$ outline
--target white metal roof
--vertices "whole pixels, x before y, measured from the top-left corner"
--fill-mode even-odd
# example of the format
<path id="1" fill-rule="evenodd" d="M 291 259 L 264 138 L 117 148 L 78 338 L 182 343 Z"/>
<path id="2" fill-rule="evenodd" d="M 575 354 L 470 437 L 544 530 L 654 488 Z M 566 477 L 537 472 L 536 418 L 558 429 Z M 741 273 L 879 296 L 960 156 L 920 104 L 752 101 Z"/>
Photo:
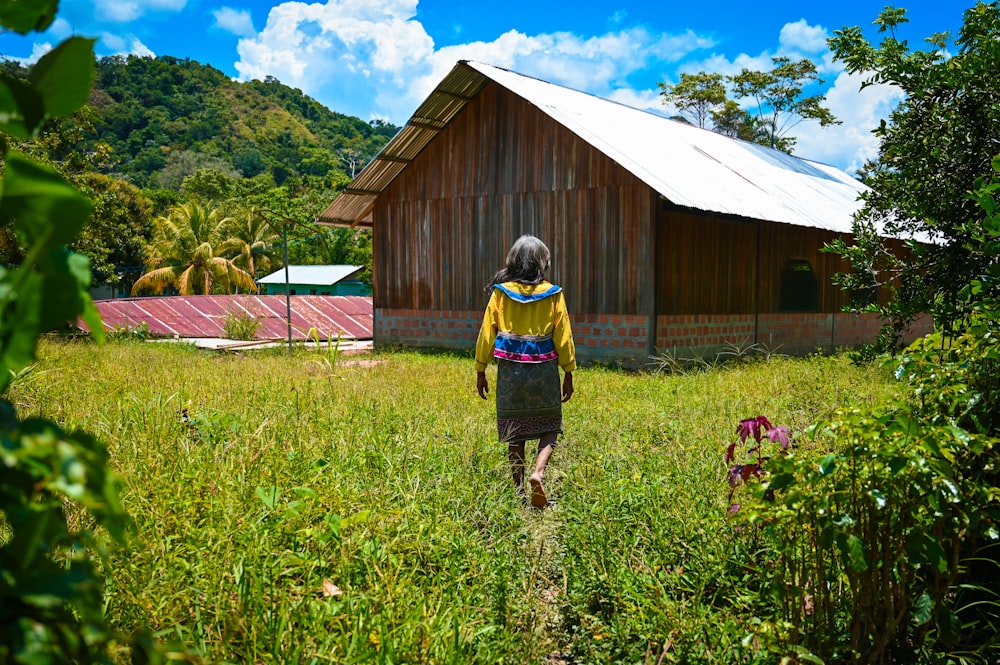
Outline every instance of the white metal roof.
<path id="1" fill-rule="evenodd" d="M 407 124 L 321 216 L 319 222 L 371 225 L 370 211 L 376 197 L 488 81 L 493 81 L 526 100 L 622 166 L 670 202 L 680 206 L 743 217 L 850 233 L 853 214 L 860 208 L 859 195 L 867 186 L 835 167 L 794 157 L 781 151 L 735 139 L 608 100 L 486 64 L 462 60 L 436 88 Z"/>
<path id="2" fill-rule="evenodd" d="M 288 265 L 288 282 L 292 284 L 300 284 L 324 286 L 331 286 L 361 270 L 364 266 L 338 265 Z M 257 280 L 259 284 L 282 284 L 286 283 L 285 269 L 283 268 Z"/>

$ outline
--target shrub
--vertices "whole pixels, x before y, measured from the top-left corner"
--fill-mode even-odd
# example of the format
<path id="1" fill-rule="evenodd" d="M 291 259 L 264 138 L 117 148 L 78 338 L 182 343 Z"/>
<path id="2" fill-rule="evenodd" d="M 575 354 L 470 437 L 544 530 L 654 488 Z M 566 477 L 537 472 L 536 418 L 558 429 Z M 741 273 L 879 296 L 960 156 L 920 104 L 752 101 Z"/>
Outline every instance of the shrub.
<path id="1" fill-rule="evenodd" d="M 765 582 L 761 598 L 764 607 L 779 608 L 770 621 L 785 630 L 783 643 L 770 645 L 778 650 L 799 646 L 829 662 L 893 663 L 930 662 L 945 653 L 961 651 L 969 662 L 986 662 L 986 655 L 996 648 L 1000 617 L 1000 599 L 972 575 L 973 566 L 992 568 L 984 579 L 996 579 L 1000 572 L 988 555 L 997 547 L 999 511 L 996 488 L 983 477 L 998 468 L 994 440 L 942 421 L 925 423 L 903 409 L 877 416 L 847 410 L 813 428 L 816 435 L 836 449 L 822 456 L 792 454 L 770 460 L 770 477 L 756 489 L 755 501 L 738 515 L 748 523 L 764 530 L 771 544 L 758 571 Z"/>
<path id="2" fill-rule="evenodd" d="M 243 312 L 229 312 L 223 325 L 224 333 L 228 339 L 250 341 L 256 339 L 256 334 L 260 324 L 260 320 L 249 313 Z"/>
<path id="3" fill-rule="evenodd" d="M 147 322 L 142 321 L 134 326 L 126 324 L 117 327 L 107 332 L 106 335 L 109 340 L 127 340 L 144 341 L 153 338 Z"/>
<path id="4" fill-rule="evenodd" d="M 770 455 L 765 455 L 765 447 L 769 442 L 773 445 L 775 452 L 784 453 L 791 448 L 791 437 L 788 426 L 773 426 L 767 418 L 761 415 L 754 418 L 743 419 L 739 423 L 736 430 L 740 440 L 731 443 L 726 450 L 725 461 L 727 465 L 736 460 L 736 450 L 738 445 L 742 445 L 748 458 L 744 462 L 730 466 L 727 473 L 730 486 L 729 499 L 729 512 L 734 513 L 740 509 L 740 504 L 733 502 L 737 489 L 752 480 L 760 481 L 766 477 L 765 463 L 770 459 Z M 766 496 L 771 497 L 772 492 L 768 491 Z"/>

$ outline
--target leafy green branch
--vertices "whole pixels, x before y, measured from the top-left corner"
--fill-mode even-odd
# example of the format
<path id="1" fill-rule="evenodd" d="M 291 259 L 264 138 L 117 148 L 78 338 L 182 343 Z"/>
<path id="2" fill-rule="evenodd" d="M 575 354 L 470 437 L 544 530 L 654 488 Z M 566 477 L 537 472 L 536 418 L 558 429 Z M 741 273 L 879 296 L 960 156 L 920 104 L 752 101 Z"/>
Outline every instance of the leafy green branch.
<path id="1" fill-rule="evenodd" d="M 121 544 L 129 524 L 119 501 L 117 483 L 107 469 L 107 449 L 87 433 L 65 430 L 55 423 L 40 418 L 20 419 L 10 401 L 0 400 L 0 662 L 63 663 L 108 661 L 108 647 L 118 639 L 104 619 L 103 580 L 93 555 L 104 550 L 103 532 Z M 6 137 L 25 139 L 35 137 L 48 119 L 72 114 L 86 102 L 94 76 L 93 40 L 75 37 L 61 43 L 36 63 L 27 82 L 0 73 L 0 123 L 4 169 L 0 192 L 0 226 L 12 229 L 27 250 L 21 266 L 0 269 L 0 393 L 4 395 L 14 377 L 36 359 L 38 339 L 43 333 L 83 319 L 99 342 L 104 337 L 101 319 L 87 292 L 91 277 L 88 259 L 69 251 L 66 246 L 82 231 L 93 205 L 54 170 L 8 148 Z M 20 32 L 48 27 L 58 4 L 49 0 L 6 3 L 0 10 L 0 24 Z M 89 513 L 91 520 L 75 519 L 79 512 Z M 92 521 L 94 529 L 77 525 Z"/>

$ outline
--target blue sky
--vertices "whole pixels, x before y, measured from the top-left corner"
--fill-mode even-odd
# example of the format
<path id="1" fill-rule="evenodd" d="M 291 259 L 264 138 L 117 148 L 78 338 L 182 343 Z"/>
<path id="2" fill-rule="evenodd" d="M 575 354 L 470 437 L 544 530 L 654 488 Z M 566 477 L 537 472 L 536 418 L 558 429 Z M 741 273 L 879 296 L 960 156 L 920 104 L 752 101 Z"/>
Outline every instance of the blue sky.
<path id="1" fill-rule="evenodd" d="M 803 122 L 791 132 L 799 138 L 795 154 L 853 171 L 877 148 L 870 131 L 899 99 L 898 91 L 878 85 L 859 93 L 860 79 L 848 76 L 831 57 L 824 40 L 842 26 L 861 26 L 872 40 L 879 37 L 871 23 L 889 0 L 785 2 L 603 0 L 339 0 L 287 2 L 271 0 L 62 0 L 57 22 L 43 35 L 0 35 L 0 55 L 32 61 L 69 34 L 97 37 L 97 55 L 128 54 L 185 57 L 214 66 L 240 81 L 271 76 L 310 95 L 334 111 L 401 125 L 460 58 L 482 61 L 663 114 L 671 111 L 660 103 L 657 82 L 675 83 L 682 72 L 710 71 L 731 74 L 745 67 L 767 70 L 772 56 L 808 57 L 819 65 L 829 106 L 844 124 L 830 129 Z M 902 35 L 916 45 L 932 33 L 961 28 L 962 14 L 975 0 L 912 0 L 898 5 L 907 9 L 910 20 Z"/>

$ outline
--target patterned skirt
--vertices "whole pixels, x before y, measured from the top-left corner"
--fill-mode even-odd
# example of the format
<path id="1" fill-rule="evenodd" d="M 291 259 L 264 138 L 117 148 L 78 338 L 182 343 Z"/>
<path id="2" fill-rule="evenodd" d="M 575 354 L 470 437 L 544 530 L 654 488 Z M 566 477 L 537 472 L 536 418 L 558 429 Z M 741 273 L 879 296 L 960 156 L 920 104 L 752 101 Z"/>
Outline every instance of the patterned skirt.
<path id="1" fill-rule="evenodd" d="M 539 438 L 543 435 L 563 432 L 560 383 L 557 359 L 539 363 L 524 363 L 498 359 L 498 370 L 496 391 L 497 401 L 497 418 L 498 434 L 501 441 L 506 442 Z"/>

